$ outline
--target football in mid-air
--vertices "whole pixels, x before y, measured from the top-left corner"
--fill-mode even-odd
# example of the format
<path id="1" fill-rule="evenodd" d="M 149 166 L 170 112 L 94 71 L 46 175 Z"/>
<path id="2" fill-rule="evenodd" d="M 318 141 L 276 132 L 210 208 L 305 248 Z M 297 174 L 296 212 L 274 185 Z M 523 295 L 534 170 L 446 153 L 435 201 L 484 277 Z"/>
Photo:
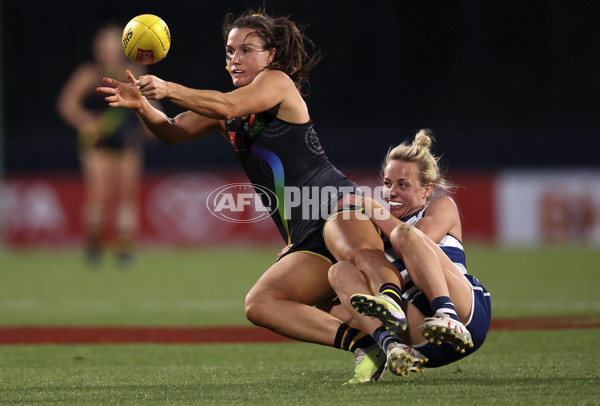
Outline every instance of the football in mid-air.
<path id="1" fill-rule="evenodd" d="M 171 42 L 171 37 L 169 29 L 167 25 L 160 17 L 150 14 L 136 15 L 124 28 L 122 39 L 123 50 L 128 58 L 132 61 L 138 64 L 145 65 L 153 64 L 165 58 L 170 48 Z"/>

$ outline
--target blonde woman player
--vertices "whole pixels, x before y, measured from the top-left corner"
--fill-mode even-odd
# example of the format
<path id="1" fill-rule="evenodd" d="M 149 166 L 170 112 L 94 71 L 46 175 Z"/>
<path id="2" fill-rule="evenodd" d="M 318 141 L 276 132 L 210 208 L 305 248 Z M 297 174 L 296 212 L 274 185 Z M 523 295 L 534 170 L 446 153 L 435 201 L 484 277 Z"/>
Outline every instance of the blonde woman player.
<path id="1" fill-rule="evenodd" d="M 77 67 L 64 86 L 58 97 L 57 106 L 60 116 L 77 131 L 79 144 L 79 154 L 83 172 L 85 194 L 82 220 L 84 229 L 86 259 L 93 264 L 99 260 L 103 247 L 103 236 L 110 219 L 114 217 L 114 228 L 116 232 L 116 240 L 113 247 L 119 261 L 123 264 L 129 264 L 133 258 L 134 241 L 138 226 L 138 192 L 142 168 L 144 128 L 138 117 L 127 109 L 110 109 L 96 89 L 105 75 L 125 78 L 124 70 L 129 69 L 137 75 L 145 73 L 144 67 L 131 63 L 124 55 L 121 43 L 122 28 L 114 25 L 106 25 L 96 32 L 93 44 L 93 61 L 86 62 Z"/>
<path id="2" fill-rule="evenodd" d="M 439 367 L 460 359 L 472 353 L 482 345 L 489 329 L 491 318 L 491 303 L 489 294 L 477 278 L 467 273 L 466 261 L 462 240 L 462 229 L 458 209 L 452 198 L 446 195 L 434 197 L 450 187 L 440 173 L 437 159 L 430 150 L 433 140 L 429 131 L 421 130 L 412 143 L 403 143 L 387 152 L 382 171 L 384 189 L 387 193 L 385 199 L 389 205 L 389 211 L 373 200 L 365 200 L 365 210 L 383 234 L 388 258 L 394 263 L 401 275 L 401 285 L 395 285 L 393 280 L 386 283 L 377 291 L 370 290 L 368 280 L 372 277 L 348 262 L 339 262 L 330 269 L 329 279 L 349 315 L 360 322 L 386 352 L 388 369 L 399 376 L 422 371 L 424 366 Z M 397 328 L 396 312 L 407 314 L 408 328 L 405 332 Z M 402 298 L 399 309 L 397 295 Z M 372 321 L 364 320 L 364 316 L 371 317 Z"/>

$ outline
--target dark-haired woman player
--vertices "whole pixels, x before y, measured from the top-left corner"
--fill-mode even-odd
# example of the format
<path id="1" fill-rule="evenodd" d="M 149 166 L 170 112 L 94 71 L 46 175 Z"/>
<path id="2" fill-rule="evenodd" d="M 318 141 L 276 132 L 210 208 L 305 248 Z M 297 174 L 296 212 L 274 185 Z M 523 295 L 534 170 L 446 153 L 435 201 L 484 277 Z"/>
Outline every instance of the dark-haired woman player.
<path id="1" fill-rule="evenodd" d="M 319 142 L 301 91 L 308 82 L 308 74 L 320 59 L 319 53 L 309 56 L 304 45 L 311 42 L 289 18 L 272 18 L 264 13 L 248 12 L 237 18 L 227 15 L 223 26 L 227 69 L 237 90 L 227 93 L 211 90 L 195 90 L 148 75 L 137 78 L 127 71 L 128 84 L 105 77 L 106 86 L 98 90 L 109 94 L 106 99 L 110 106 L 135 110 L 149 129 L 166 144 L 196 140 L 218 130 L 231 143 L 244 170 L 252 183 L 268 189 L 278 196 L 285 196 L 284 189 L 323 191 L 321 204 L 332 209 L 333 214 L 329 217 L 320 214 L 304 215 L 302 206 L 286 207 L 287 202 L 281 200 L 272 217 L 289 248 L 261 277 L 246 296 L 245 310 L 247 318 L 253 323 L 294 339 L 335 347 L 354 352 L 356 359 L 354 377 L 350 382 L 357 383 L 377 380 L 385 366 L 385 355 L 370 336 L 314 306 L 335 295 L 328 281 L 328 268 L 336 261 L 350 261 L 373 277 L 371 290 L 378 291 L 384 281 L 399 280 L 394 266 L 385 258 L 382 241 L 370 220 L 357 207 L 341 205 L 343 192 L 354 192 L 356 184 L 348 179 L 329 162 Z M 151 106 L 147 99 L 166 99 L 188 109 L 172 119 Z"/>

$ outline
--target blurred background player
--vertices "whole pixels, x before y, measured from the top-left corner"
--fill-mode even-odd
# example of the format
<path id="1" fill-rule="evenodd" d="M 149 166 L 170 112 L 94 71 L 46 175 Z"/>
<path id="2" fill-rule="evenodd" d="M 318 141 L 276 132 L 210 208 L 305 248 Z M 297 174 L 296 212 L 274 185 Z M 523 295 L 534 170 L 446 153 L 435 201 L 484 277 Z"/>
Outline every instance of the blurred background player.
<path id="1" fill-rule="evenodd" d="M 100 260 L 109 219 L 114 224 L 113 233 L 117 234 L 112 247 L 119 262 L 124 265 L 133 261 L 134 240 L 138 226 L 138 198 L 143 162 L 143 142 L 145 129 L 136 115 L 127 109 L 112 109 L 107 107 L 103 97 L 95 90 L 105 76 L 124 77 L 125 68 L 142 75 L 146 68 L 130 62 L 124 54 L 122 46 L 122 27 L 109 23 L 98 30 L 93 41 L 93 60 L 82 63 L 74 71 L 59 94 L 56 106 L 61 117 L 77 131 L 80 160 L 83 172 L 85 194 L 82 217 L 86 260 L 92 265 Z"/>

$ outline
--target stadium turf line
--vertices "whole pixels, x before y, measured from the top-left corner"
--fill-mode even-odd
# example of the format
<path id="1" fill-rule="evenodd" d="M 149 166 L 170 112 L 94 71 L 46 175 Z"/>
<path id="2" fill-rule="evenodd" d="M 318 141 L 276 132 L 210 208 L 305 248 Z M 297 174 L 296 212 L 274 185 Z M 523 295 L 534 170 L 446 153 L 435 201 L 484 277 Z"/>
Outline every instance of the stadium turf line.
<path id="1" fill-rule="evenodd" d="M 114 326 L 5 326 L 0 328 L 0 345 L 37 344 L 117 344 L 140 343 L 181 344 L 208 343 L 261 343 L 293 341 L 266 329 L 252 326 L 200 327 L 136 327 Z M 587 315 L 527 317 L 493 319 L 490 330 L 550 330 L 573 329 L 595 329 L 600 328 L 600 314 Z"/>

